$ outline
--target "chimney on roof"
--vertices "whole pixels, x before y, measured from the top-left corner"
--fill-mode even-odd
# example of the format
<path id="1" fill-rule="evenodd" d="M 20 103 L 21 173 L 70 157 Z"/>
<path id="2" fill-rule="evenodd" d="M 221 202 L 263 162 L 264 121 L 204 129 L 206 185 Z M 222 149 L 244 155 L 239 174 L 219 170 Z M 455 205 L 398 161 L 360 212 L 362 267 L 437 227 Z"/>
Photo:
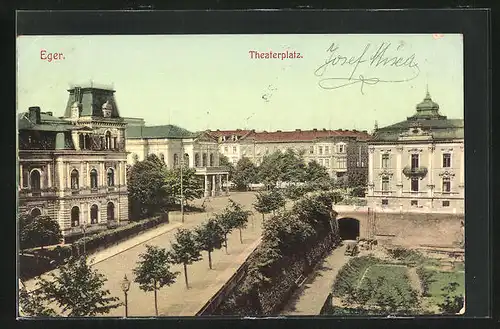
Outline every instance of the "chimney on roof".
<path id="1" fill-rule="evenodd" d="M 362 132 L 364 133 L 368 133 L 367 130 L 363 130 Z"/>
<path id="2" fill-rule="evenodd" d="M 353 129 L 353 132 L 359 132 L 355 129 Z"/>
<path id="3" fill-rule="evenodd" d="M 283 132 L 281 130 L 277 130 L 277 132 Z"/>
<path id="4" fill-rule="evenodd" d="M 221 130 L 218 129 L 215 131 L 219 132 Z"/>
<path id="5" fill-rule="evenodd" d="M 301 131 L 301 129 L 297 129 L 294 131 L 299 132 Z"/>
<path id="6" fill-rule="evenodd" d="M 49 116 L 53 116 L 53 112 L 49 111 L 45 112 L 45 114 Z"/>
<path id="7" fill-rule="evenodd" d="M 317 132 L 317 129 L 315 128 L 312 130 L 315 132 Z"/>
<path id="8" fill-rule="evenodd" d="M 38 125 L 41 121 L 41 112 L 40 107 L 29 107 L 29 120 L 34 123 Z"/>
<path id="9" fill-rule="evenodd" d="M 325 128 L 321 129 L 325 132 L 326 132 L 326 129 Z"/>

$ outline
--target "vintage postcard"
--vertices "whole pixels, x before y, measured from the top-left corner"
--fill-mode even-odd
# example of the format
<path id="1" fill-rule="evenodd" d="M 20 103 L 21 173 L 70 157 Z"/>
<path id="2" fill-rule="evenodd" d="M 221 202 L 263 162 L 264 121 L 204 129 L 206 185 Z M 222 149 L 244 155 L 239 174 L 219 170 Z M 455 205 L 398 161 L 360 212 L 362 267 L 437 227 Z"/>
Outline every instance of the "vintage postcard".
<path id="1" fill-rule="evenodd" d="M 21 36 L 17 38 L 18 237 L 19 317 L 147 317 L 233 315 L 243 316 L 405 316 L 438 314 L 459 315 L 465 311 L 464 239 L 465 220 L 463 39 L 461 34 L 359 34 L 255 35 L 139 35 Z"/>

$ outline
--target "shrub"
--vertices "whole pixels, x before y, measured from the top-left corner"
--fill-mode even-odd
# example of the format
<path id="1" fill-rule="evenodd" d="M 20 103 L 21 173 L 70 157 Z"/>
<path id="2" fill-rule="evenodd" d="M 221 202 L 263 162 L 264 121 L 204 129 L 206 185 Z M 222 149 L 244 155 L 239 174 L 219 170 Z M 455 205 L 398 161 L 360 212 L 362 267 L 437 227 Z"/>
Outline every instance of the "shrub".
<path id="1" fill-rule="evenodd" d="M 83 251 L 84 244 L 86 252 L 92 252 L 98 249 L 109 246 L 111 244 L 117 243 L 133 235 L 136 235 L 143 231 L 151 228 L 168 221 L 168 216 L 163 216 L 159 217 L 155 217 L 137 222 L 133 222 L 115 229 L 103 231 L 94 235 L 82 238 L 73 243 L 73 250 L 78 252 Z"/>
<path id="2" fill-rule="evenodd" d="M 417 274 L 419 277 L 421 285 L 422 292 L 422 296 L 424 297 L 428 297 L 430 296 L 429 292 L 430 284 L 435 281 L 433 278 L 433 272 L 424 268 L 423 266 L 419 266 L 416 270 Z"/>
<path id="3" fill-rule="evenodd" d="M 407 265 L 414 265 L 423 263 L 426 259 L 426 257 L 418 251 L 401 247 L 398 247 L 394 248 L 386 249 L 390 257 L 402 262 Z"/>

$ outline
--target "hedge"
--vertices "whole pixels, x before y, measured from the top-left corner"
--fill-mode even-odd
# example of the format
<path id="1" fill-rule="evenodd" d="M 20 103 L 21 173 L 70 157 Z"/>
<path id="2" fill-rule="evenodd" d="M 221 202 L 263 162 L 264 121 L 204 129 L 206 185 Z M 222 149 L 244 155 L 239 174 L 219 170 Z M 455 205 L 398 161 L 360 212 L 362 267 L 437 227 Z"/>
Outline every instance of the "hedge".
<path id="1" fill-rule="evenodd" d="M 115 229 L 103 231 L 94 235 L 85 237 L 78 240 L 72 244 L 72 249 L 74 253 L 81 254 L 83 251 L 84 245 L 86 253 L 91 253 L 122 241 L 125 240 L 146 230 L 157 226 L 163 223 L 169 223 L 168 215 L 166 212 L 165 216 L 159 216 L 137 222 L 133 222 Z"/>

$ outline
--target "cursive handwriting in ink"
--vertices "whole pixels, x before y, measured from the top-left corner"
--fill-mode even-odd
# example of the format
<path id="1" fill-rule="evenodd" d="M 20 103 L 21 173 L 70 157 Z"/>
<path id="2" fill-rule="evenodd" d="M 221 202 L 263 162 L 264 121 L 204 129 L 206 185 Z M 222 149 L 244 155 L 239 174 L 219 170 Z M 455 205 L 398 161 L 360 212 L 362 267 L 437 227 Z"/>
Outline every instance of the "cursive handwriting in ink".
<path id="1" fill-rule="evenodd" d="M 334 43 L 327 49 L 329 55 L 325 62 L 316 69 L 314 73 L 317 77 L 322 77 L 318 83 L 321 88 L 326 89 L 336 89 L 355 84 L 360 84 L 360 91 L 364 95 L 364 85 L 375 85 L 379 83 L 398 83 L 411 81 L 417 77 L 420 72 L 415 53 L 405 57 L 401 56 L 387 55 L 390 51 L 391 43 L 382 42 L 369 57 L 368 54 L 372 47 L 369 42 L 357 56 L 344 56 L 339 53 L 339 46 Z M 389 67 L 411 70 L 408 78 L 393 79 L 374 77 L 369 77 L 362 73 L 363 68 L 386 68 Z M 328 76 L 331 70 L 340 67 L 351 67 L 349 76 L 343 77 Z M 405 46 L 402 42 L 395 50 L 400 51 Z"/>

